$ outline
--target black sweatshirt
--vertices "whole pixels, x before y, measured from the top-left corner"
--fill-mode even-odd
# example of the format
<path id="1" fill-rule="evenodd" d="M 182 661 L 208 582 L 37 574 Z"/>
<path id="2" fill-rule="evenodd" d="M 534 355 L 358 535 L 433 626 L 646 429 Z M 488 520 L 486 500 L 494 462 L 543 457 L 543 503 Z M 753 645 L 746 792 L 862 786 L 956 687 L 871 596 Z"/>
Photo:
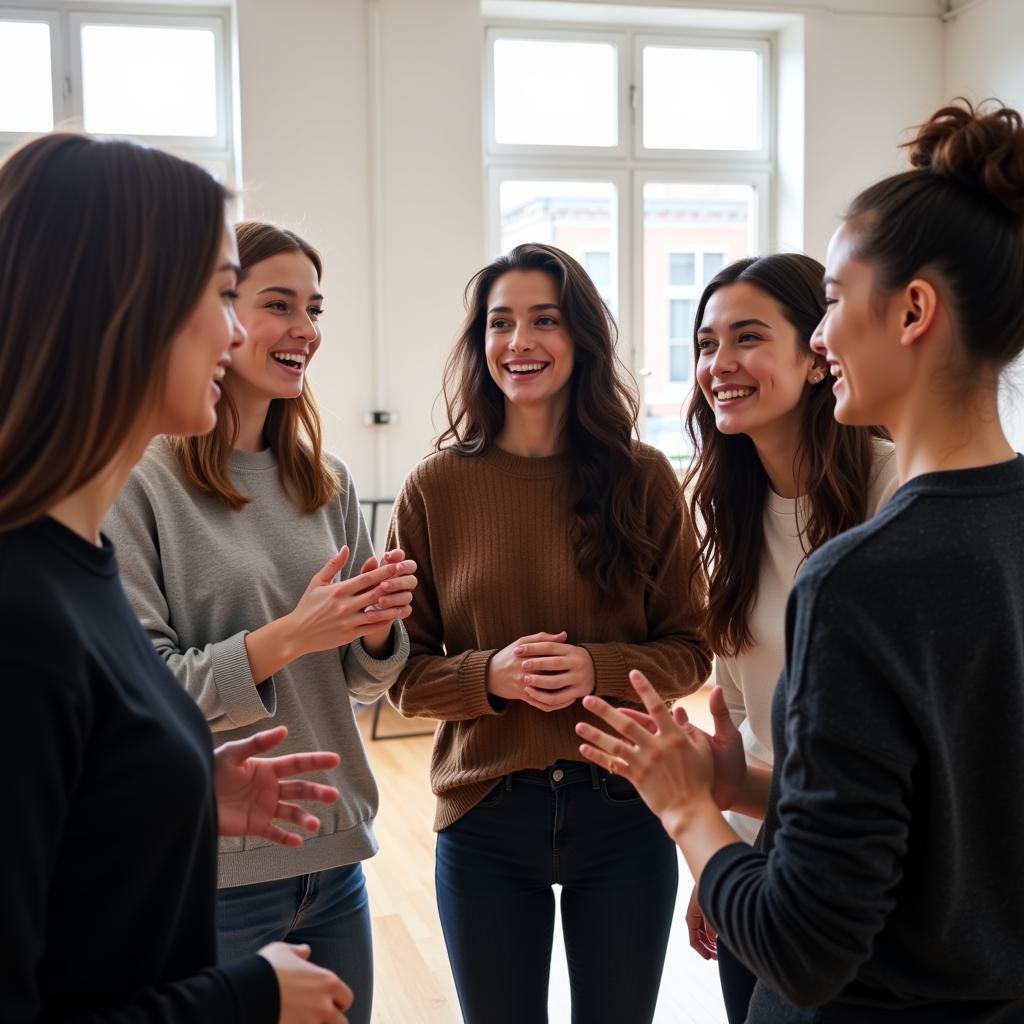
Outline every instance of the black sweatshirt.
<path id="1" fill-rule="evenodd" d="M 215 968 L 216 813 L 210 736 L 203 717 L 157 656 L 124 597 L 111 544 L 96 547 L 50 518 L 0 534 L 0 701 L 6 768 L 4 836 L 0 845 L 0 1017 L 5 1024 L 34 1021 L 184 1024 L 277 1024 L 279 989 L 270 963 L 258 956 Z"/>
<path id="2" fill-rule="evenodd" d="M 826 544 L 808 560 L 789 598 L 786 619 L 786 660 L 773 705 L 775 765 L 761 851 L 731 844 L 710 859 L 700 882 L 700 904 L 724 941 L 781 1000 L 767 1020 L 833 1022 L 1024 1022 L 1024 457 L 1016 460 L 988 467 L 923 475 L 905 484 L 874 519 Z M 787 1004 L 822 1007 L 816 1015 L 784 1009 Z"/>

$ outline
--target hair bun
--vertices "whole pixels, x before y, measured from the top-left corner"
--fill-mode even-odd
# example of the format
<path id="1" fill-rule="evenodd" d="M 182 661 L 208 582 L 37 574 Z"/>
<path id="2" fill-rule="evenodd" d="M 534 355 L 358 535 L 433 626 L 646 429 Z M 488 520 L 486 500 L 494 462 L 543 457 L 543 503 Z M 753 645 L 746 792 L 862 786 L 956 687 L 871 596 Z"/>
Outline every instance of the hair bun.
<path id="1" fill-rule="evenodd" d="M 919 129 L 914 140 L 906 144 L 909 149 L 911 166 L 985 190 L 998 201 L 1019 221 L 1024 223 L 1024 127 L 1020 113 L 995 101 L 989 101 L 975 109 L 968 100 L 960 99 L 962 105 L 950 105 L 939 110 Z"/>

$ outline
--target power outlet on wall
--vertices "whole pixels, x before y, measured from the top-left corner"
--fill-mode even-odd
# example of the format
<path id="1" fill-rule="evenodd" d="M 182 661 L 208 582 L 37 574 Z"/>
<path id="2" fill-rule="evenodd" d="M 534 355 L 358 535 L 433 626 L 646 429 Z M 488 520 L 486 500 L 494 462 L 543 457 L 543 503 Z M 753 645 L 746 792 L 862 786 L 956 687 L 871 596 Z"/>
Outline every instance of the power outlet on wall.
<path id="1" fill-rule="evenodd" d="M 365 413 L 363 417 L 364 425 L 371 427 L 390 426 L 396 424 L 398 419 L 398 412 L 387 410 L 372 410 Z"/>

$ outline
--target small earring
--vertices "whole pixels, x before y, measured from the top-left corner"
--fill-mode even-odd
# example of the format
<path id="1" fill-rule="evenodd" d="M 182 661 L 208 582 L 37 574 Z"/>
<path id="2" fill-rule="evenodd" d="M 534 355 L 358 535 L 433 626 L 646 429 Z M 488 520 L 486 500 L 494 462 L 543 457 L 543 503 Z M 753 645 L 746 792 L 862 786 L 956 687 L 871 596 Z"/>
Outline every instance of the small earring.
<path id="1" fill-rule="evenodd" d="M 818 384 L 824 379 L 825 375 L 824 371 L 819 369 L 814 371 L 810 378 L 810 382 L 813 384 Z"/>

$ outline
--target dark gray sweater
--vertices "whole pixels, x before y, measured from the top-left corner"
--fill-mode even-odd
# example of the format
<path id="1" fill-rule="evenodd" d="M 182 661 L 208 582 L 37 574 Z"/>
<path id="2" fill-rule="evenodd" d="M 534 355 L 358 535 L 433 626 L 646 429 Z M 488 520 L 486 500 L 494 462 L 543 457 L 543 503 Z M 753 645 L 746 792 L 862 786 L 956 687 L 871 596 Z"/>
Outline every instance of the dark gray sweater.
<path id="1" fill-rule="evenodd" d="M 725 942 L 761 979 L 749 1022 L 926 1022 L 1024 1021 L 1024 457 L 987 468 L 922 475 L 905 484 L 876 518 L 834 540 L 813 554 L 794 586 L 786 611 L 787 655 L 773 707 L 775 771 L 760 852 L 735 844 L 713 856 L 701 879 L 700 903 Z"/>

